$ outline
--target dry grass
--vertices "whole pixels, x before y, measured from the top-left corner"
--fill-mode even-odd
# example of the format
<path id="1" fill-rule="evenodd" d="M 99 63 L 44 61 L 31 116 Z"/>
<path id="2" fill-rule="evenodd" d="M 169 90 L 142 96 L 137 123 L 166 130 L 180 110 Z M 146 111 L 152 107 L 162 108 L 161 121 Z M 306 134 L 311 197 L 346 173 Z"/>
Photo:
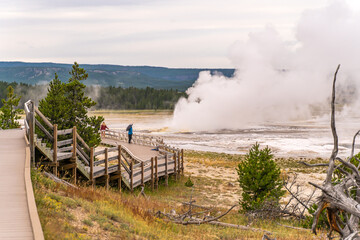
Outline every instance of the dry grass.
<path id="1" fill-rule="evenodd" d="M 38 210 L 46 239 L 261 239 L 263 233 L 236 229 L 219 227 L 211 225 L 189 226 L 177 225 L 155 217 L 155 212 L 159 210 L 167 212 L 173 209 L 178 213 L 186 211 L 181 202 L 189 201 L 190 197 L 196 200 L 196 204 L 213 207 L 213 213 L 223 212 L 230 206 L 237 202 L 241 193 L 236 181 L 236 168 L 238 164 L 245 157 L 241 155 L 236 155 L 206 152 L 185 151 L 185 157 L 186 163 L 185 176 L 177 181 L 170 179 L 169 187 L 165 187 L 163 180 L 159 180 L 159 190 L 153 191 L 146 185 L 145 192 L 149 199 L 139 196 L 139 188 L 132 194 L 125 189 L 121 195 L 117 190 L 106 191 L 101 187 L 93 189 L 85 186 L 76 190 L 57 184 L 43 176 L 39 171 L 33 171 L 32 176 Z M 251 222 L 235 210 L 222 219 L 222 221 L 235 224 L 246 225 L 271 231 L 276 239 L 326 239 L 325 235 L 314 236 L 310 231 L 297 230 L 281 227 L 274 221 L 263 220 Z M 296 159 L 276 159 L 284 174 L 294 171 L 308 171 L 306 167 L 298 163 Z M 194 185 L 191 189 L 183 186 L 189 175 Z M 289 220 L 282 223 L 286 225 L 298 225 Z M 310 163 L 325 162 L 321 159 L 313 159 Z"/>
<path id="2" fill-rule="evenodd" d="M 186 150 L 188 151 L 184 151 L 184 157 L 188 163 L 195 163 L 202 164 L 207 166 L 218 167 L 233 168 L 237 167 L 238 163 L 242 160 L 244 159 L 244 155 L 228 154 L 224 153 L 208 152 L 198 151 Z"/>
<path id="3" fill-rule="evenodd" d="M 194 163 L 201 164 L 207 166 L 213 167 L 236 168 L 240 162 L 245 158 L 245 155 L 235 154 L 231 154 L 211 152 L 195 151 L 188 150 L 184 152 L 184 157 L 188 163 Z M 325 171 L 327 167 L 310 168 L 298 162 L 303 161 L 311 164 L 320 163 L 327 163 L 328 161 L 327 159 L 317 158 L 273 158 L 279 167 L 283 170 L 287 170 L 291 169 L 293 171 L 305 173 L 310 173 L 315 171 L 320 173 Z"/>
<path id="4" fill-rule="evenodd" d="M 195 184 L 193 189 L 183 186 L 187 178 L 183 177 L 179 181 L 169 180 L 169 187 L 165 187 L 162 181 L 160 181 L 159 190 L 151 192 L 148 186 L 145 191 L 148 198 L 138 197 L 139 192 L 138 188 L 133 194 L 125 191 L 121 194 L 116 190 L 106 191 L 102 188 L 93 189 L 88 187 L 81 187 L 77 190 L 57 184 L 46 178 L 39 171 L 33 171 L 32 175 L 37 206 L 46 239 L 261 239 L 263 233 L 236 229 L 219 227 L 211 225 L 189 226 L 177 225 L 155 217 L 155 212 L 159 210 L 168 212 L 172 209 L 179 213 L 186 210 L 180 202 L 189 200 L 191 195 L 200 204 L 213 206 L 213 213 L 223 212 L 225 209 L 217 206 L 218 201 L 207 195 L 209 191 L 215 191 L 211 186 L 218 186 L 222 184 L 220 180 L 197 177 L 191 177 Z M 326 239 L 322 236 L 316 237 L 308 231 L 301 231 L 285 228 L 278 225 L 273 221 L 264 221 L 250 222 L 235 210 L 222 219 L 222 221 L 242 225 L 250 225 L 256 228 L 261 228 L 273 232 L 276 239 Z M 286 222 L 290 226 L 292 222 Z"/>

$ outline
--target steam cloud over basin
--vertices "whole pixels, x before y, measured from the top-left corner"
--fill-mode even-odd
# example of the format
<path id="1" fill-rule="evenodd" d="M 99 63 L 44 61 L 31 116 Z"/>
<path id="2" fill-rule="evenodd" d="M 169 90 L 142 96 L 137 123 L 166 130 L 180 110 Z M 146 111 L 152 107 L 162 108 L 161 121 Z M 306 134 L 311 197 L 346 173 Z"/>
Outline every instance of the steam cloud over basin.
<path id="1" fill-rule="evenodd" d="M 334 72 L 338 64 L 342 64 L 338 79 L 337 93 L 342 109 L 356 108 L 359 103 L 356 92 L 360 84 L 360 67 L 359 63 L 360 53 L 360 13 L 351 11 L 344 1 L 333 1 L 326 8 L 320 9 L 308 10 L 303 13 L 295 29 L 295 41 L 287 42 L 282 39 L 274 27 L 268 25 L 261 32 L 250 33 L 247 41 L 236 42 L 230 49 L 230 57 L 237 70 L 233 77 L 229 78 L 219 75 L 212 75 L 208 72 L 202 72 L 192 87 L 187 90 L 188 98 L 181 98 L 175 108 L 172 127 L 179 130 L 194 131 L 210 131 L 220 129 L 236 129 L 245 127 L 250 123 L 258 123 L 308 119 L 314 114 L 314 110 L 329 110 L 329 97 L 331 93 L 331 85 Z"/>

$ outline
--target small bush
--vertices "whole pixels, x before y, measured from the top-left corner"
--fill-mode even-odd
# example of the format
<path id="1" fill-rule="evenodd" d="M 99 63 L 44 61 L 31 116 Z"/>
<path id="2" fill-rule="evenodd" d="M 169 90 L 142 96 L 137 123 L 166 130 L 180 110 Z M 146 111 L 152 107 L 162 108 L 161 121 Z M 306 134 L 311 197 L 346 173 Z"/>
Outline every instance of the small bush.
<path id="1" fill-rule="evenodd" d="M 272 208 L 276 209 L 279 204 L 280 197 L 284 195 L 285 191 L 282 190 L 282 181 L 280 175 L 281 174 L 280 169 L 272 158 L 271 149 L 267 147 L 261 150 L 259 149 L 260 145 L 257 143 L 251 147 L 251 148 L 243 161 L 238 164 L 237 172 L 239 177 L 238 179 L 240 186 L 243 190 L 242 194 L 242 198 L 240 201 L 242 208 L 242 212 L 248 212 L 255 211 L 257 212 L 264 208 L 266 202 L 271 202 Z"/>
<path id="2" fill-rule="evenodd" d="M 187 187 L 192 187 L 194 184 L 191 180 L 189 175 L 187 182 L 186 180 L 185 185 Z"/>

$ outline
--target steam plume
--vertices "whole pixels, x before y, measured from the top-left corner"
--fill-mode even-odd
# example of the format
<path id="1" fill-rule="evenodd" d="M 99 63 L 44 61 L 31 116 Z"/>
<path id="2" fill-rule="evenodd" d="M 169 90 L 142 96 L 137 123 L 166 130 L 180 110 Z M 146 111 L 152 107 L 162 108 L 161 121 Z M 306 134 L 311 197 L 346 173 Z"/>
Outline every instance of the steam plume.
<path id="1" fill-rule="evenodd" d="M 266 26 L 261 32 L 250 33 L 247 41 L 239 41 L 232 46 L 230 57 L 236 69 L 234 76 L 230 78 L 218 75 L 212 75 L 208 72 L 202 72 L 192 87 L 187 90 L 189 97 L 180 99 L 175 108 L 173 120 L 173 127 L 184 130 L 200 130 L 233 129 L 246 127 L 250 123 L 276 122 L 278 121 L 309 118 L 315 106 L 327 106 L 333 73 L 338 63 L 342 63 L 342 70 L 338 77 L 342 79 L 340 88 L 348 95 L 344 98 L 345 103 L 357 103 L 348 99 L 354 96 L 359 84 L 360 70 L 359 60 L 360 56 L 360 17 L 359 13 L 352 12 L 344 1 L 334 1 L 325 8 L 305 11 L 295 29 L 295 42 L 291 44 L 283 40 L 274 27 Z"/>

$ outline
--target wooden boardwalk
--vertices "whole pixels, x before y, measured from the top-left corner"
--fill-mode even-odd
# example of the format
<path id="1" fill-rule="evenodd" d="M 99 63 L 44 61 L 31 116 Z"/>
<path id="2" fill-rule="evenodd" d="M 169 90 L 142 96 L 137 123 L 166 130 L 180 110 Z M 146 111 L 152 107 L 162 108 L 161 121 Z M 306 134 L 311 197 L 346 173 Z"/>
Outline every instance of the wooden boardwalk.
<path id="1" fill-rule="evenodd" d="M 158 151 L 151 150 L 155 148 L 156 147 L 153 147 L 131 143 L 131 144 L 117 140 L 112 139 L 108 138 L 103 138 L 101 142 L 104 144 L 112 145 L 115 146 L 120 145 L 124 147 L 125 147 L 140 160 L 141 160 L 145 161 L 150 159 L 153 157 L 159 157 L 160 155 Z"/>
<path id="2" fill-rule="evenodd" d="M 26 116 L 24 123 L 26 135 L 28 136 L 33 160 L 42 159 L 41 164 L 52 170 L 54 174 L 61 177 L 69 173 L 72 179 L 71 181 L 76 184 L 76 182 L 79 177 L 92 185 L 99 184 L 104 186 L 108 189 L 111 181 L 112 186 L 116 186 L 121 190 L 122 183 L 132 191 L 139 186 L 144 186 L 149 180 L 152 189 L 157 188 L 160 176 L 165 178 L 165 185 L 167 185 L 169 175 L 173 175 L 176 180 L 180 174 L 183 174 L 184 166 L 183 161 L 183 150 L 170 147 L 164 143 L 162 139 L 149 135 L 133 134 L 132 144 L 127 143 L 127 132 L 113 131 L 109 130 L 105 132 L 105 137 L 102 142 L 108 146 L 103 149 L 95 149 L 89 146 L 78 133 L 76 127 L 58 130 L 57 125 L 50 122 L 30 100 L 24 104 Z"/>
<path id="3" fill-rule="evenodd" d="M 24 138 L 24 132 L 21 130 L 0 130 L 0 239 L 34 239 L 31 224 L 27 199 L 24 176 L 25 168 L 25 150 L 26 146 Z"/>
<path id="4" fill-rule="evenodd" d="M 122 141 L 118 139 L 108 138 L 103 138 L 101 143 L 114 146 L 122 145 L 120 146 L 127 148 L 132 154 L 136 156 L 138 164 L 134 169 L 132 175 L 132 181 L 130 175 L 125 174 L 122 176 L 128 183 L 132 182 L 133 187 L 139 186 L 148 181 L 151 181 L 153 186 L 157 187 L 158 183 L 159 177 L 166 176 L 166 185 L 167 183 L 169 174 L 173 174 L 181 171 L 180 158 L 178 166 L 176 166 L 175 161 L 170 158 L 174 155 L 168 155 L 166 160 L 163 154 L 160 154 L 160 150 L 153 150 L 157 148 L 154 146 L 150 146 L 142 145 L 134 143 L 129 144 L 129 143 Z"/>

